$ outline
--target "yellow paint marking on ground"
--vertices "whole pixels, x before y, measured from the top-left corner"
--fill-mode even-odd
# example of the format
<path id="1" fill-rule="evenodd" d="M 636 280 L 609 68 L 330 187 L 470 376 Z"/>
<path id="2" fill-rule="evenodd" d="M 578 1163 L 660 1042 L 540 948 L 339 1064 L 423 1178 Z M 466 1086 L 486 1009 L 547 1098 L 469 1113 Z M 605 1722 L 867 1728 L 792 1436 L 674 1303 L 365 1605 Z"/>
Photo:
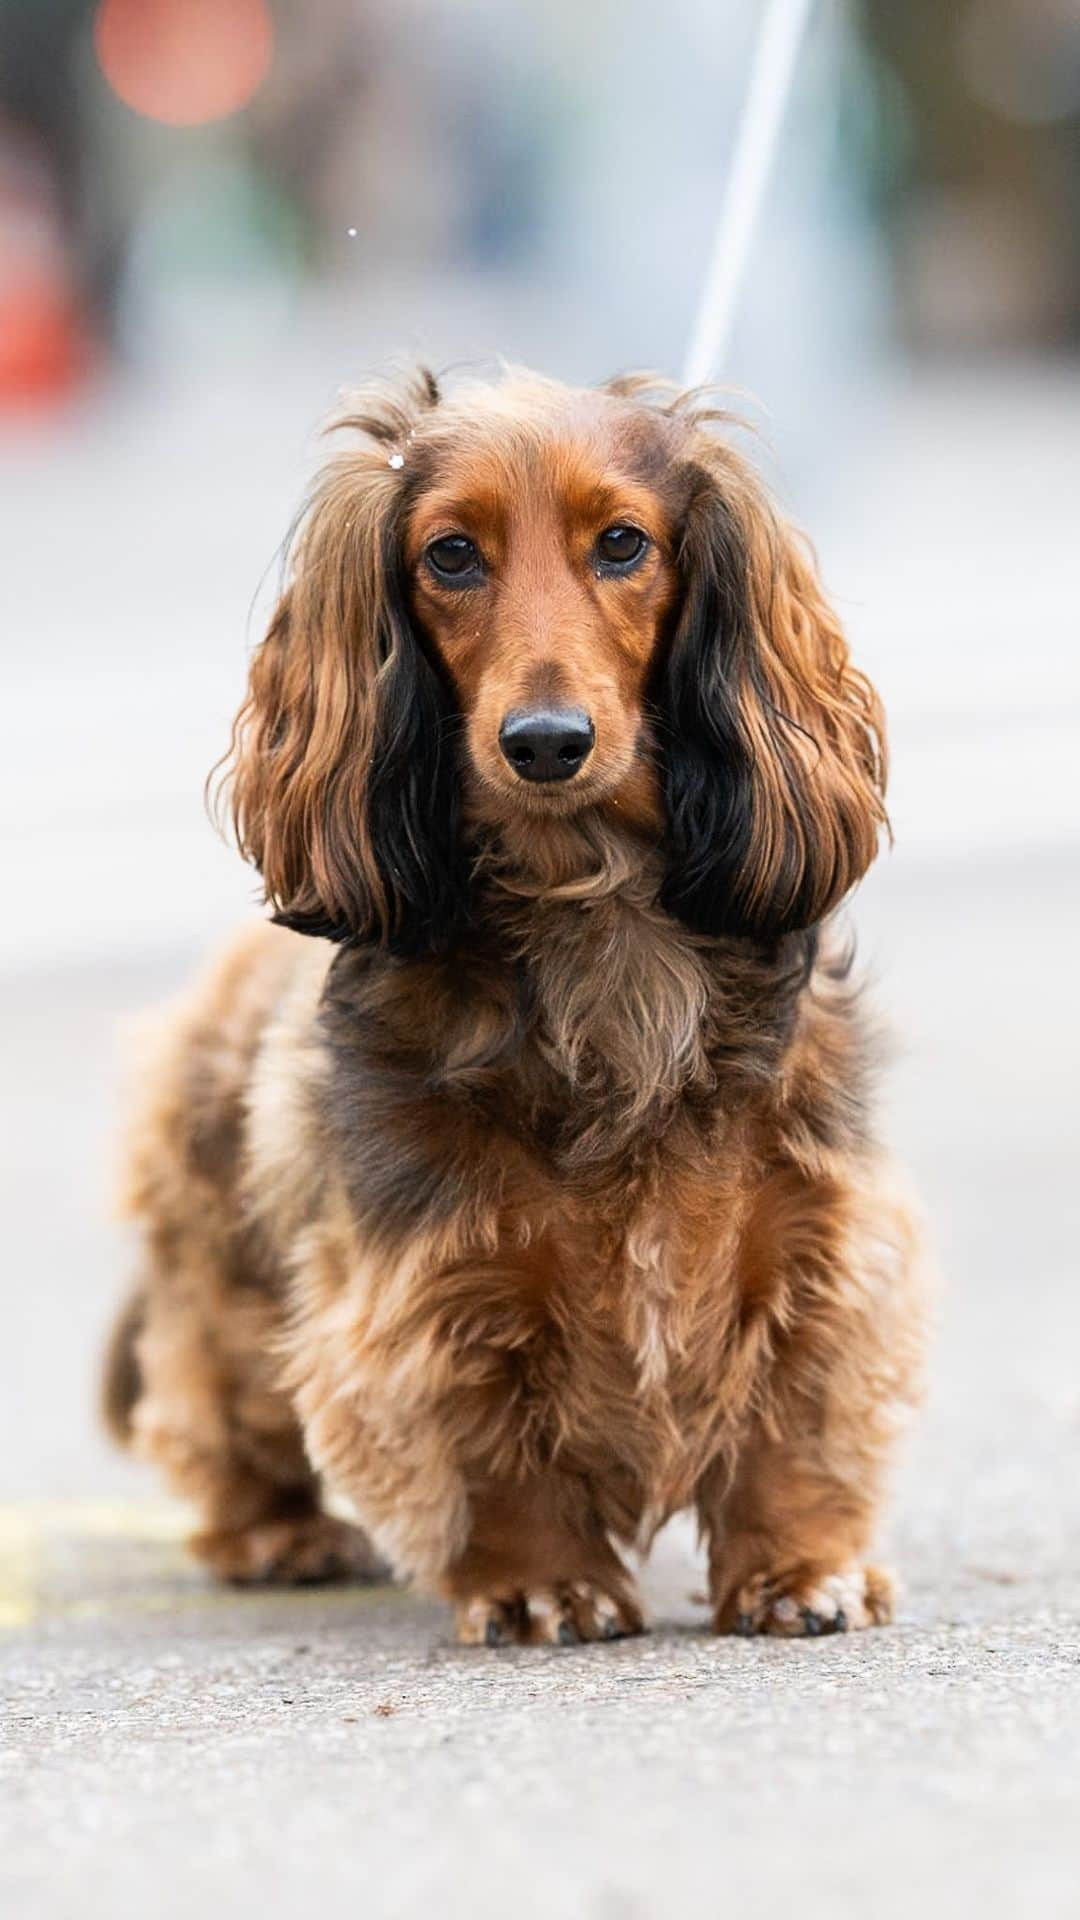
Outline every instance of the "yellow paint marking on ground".
<path id="1" fill-rule="evenodd" d="M 32 1528 L 39 1538 L 51 1535 L 172 1541 L 183 1540 L 192 1528 L 191 1516 L 182 1505 L 151 1502 L 90 1500 L 86 1501 L 42 1500 L 0 1505 L 0 1549 L 3 1544 L 8 1526 Z"/>
<path id="2" fill-rule="evenodd" d="M 113 1539 L 168 1543 L 182 1541 L 191 1525 L 182 1508 L 147 1503 L 47 1501 L 29 1501 L 0 1506 L 0 1629 L 16 1629 L 31 1623 L 48 1605 L 44 1587 L 49 1540 Z"/>
<path id="3" fill-rule="evenodd" d="M 35 1616 L 38 1588 L 38 1553 L 39 1535 L 31 1520 L 17 1508 L 0 1509 L 0 1629 L 12 1629 L 28 1624 Z"/>
<path id="4" fill-rule="evenodd" d="M 338 1608 L 351 1611 L 377 1601 L 416 1599 L 406 1588 L 387 1585 L 344 1584 L 248 1587 L 211 1584 L 207 1575 L 207 1584 L 155 1592 L 127 1593 L 119 1597 L 62 1602 L 38 1608 L 39 1614 L 63 1619 L 88 1620 L 104 1618 L 121 1613 L 142 1615 L 199 1613 L 226 1607 L 235 1610 L 273 1605 L 275 1612 L 325 1611 Z"/>
<path id="5" fill-rule="evenodd" d="M 268 1601 L 296 1610 L 329 1603 L 355 1606 L 376 1598 L 401 1597 L 402 1589 L 358 1585 L 326 1588 L 241 1589 L 215 1585 L 191 1563 L 182 1563 L 187 1578 L 177 1576 L 178 1559 L 167 1552 L 163 1555 L 160 1586 L 109 1586 L 108 1542 L 178 1548 L 192 1529 L 192 1517 L 181 1505 L 111 1501 L 29 1501 L 0 1507 L 0 1631 L 24 1628 L 44 1617 L 87 1620 L 118 1614 L 182 1613 L 227 1605 L 234 1607 Z M 87 1558 L 90 1590 L 67 1596 L 50 1581 L 50 1553 L 69 1552 L 81 1542 L 94 1547 Z"/>

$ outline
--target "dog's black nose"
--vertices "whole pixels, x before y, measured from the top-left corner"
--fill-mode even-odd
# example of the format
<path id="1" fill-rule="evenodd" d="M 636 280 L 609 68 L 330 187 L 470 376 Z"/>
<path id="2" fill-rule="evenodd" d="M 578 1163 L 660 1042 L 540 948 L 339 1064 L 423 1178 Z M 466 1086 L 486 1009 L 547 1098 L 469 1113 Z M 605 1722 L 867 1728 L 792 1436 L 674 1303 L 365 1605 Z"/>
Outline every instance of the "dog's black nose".
<path id="1" fill-rule="evenodd" d="M 581 708 L 514 710 L 507 715 L 500 730 L 499 741 L 504 757 L 522 779 L 537 782 L 563 781 L 573 776 L 591 753 L 595 738 L 594 727 L 588 715 Z"/>

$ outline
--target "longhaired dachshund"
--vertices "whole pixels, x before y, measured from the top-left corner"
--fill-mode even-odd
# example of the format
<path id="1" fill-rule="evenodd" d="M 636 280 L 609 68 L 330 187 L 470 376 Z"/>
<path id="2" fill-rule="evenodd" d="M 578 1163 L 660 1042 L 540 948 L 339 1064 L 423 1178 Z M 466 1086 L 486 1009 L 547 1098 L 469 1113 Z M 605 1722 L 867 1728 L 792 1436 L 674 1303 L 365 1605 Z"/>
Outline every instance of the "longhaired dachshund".
<path id="1" fill-rule="evenodd" d="M 923 1312 L 914 1230 L 867 1116 L 876 1050 L 829 916 L 872 861 L 885 823 L 882 710 L 849 653 L 802 539 L 778 516 L 705 398 L 635 377 L 583 391 L 514 371 L 443 394 L 428 373 L 362 394 L 344 424 L 358 437 L 318 480 L 235 728 L 227 790 L 241 850 L 259 869 L 274 921 L 248 930 L 162 1031 L 132 1141 L 128 1193 L 143 1242 L 142 1268 L 109 1350 L 104 1397 L 112 1430 L 161 1467 L 200 1516 L 193 1551 L 231 1582 L 376 1576 L 383 1562 L 448 1597 L 464 1642 L 577 1642 L 641 1631 L 643 1612 L 623 1549 L 645 1546 L 668 1515 L 693 1508 L 707 1547 L 716 1630 L 808 1636 L 888 1620 L 890 1578 L 866 1560 L 893 1441 L 917 1395 Z"/>

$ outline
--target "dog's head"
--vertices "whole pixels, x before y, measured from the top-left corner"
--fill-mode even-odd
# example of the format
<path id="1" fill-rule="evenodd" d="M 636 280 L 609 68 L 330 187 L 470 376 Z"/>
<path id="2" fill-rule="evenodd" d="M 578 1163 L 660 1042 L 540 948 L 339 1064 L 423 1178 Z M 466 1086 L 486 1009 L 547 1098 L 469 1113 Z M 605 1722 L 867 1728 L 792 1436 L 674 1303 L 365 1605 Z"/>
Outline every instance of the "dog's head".
<path id="1" fill-rule="evenodd" d="M 472 840 L 478 828 L 541 835 L 554 824 L 598 810 L 656 837 L 665 855 L 664 905 L 695 930 L 768 939 L 818 922 L 867 869 L 884 822 L 882 714 L 873 688 L 855 669 L 802 541 L 774 512 L 750 469 L 719 436 L 705 404 L 631 378 L 591 392 L 512 373 L 444 400 L 429 375 L 363 397 L 346 420 L 364 439 L 324 471 L 298 536 L 291 579 L 255 659 L 233 746 L 232 801 L 241 847 L 260 869 L 279 918 L 303 930 L 419 953 L 451 945 L 468 916 Z"/>

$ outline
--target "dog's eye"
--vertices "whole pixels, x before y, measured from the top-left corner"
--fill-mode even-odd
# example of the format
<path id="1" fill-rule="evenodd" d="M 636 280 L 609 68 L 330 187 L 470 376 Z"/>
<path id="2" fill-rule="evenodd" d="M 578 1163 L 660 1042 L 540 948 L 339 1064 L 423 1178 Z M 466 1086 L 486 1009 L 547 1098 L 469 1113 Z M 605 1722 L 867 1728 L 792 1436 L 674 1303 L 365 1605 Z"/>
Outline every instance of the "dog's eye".
<path id="1" fill-rule="evenodd" d="M 597 558 L 604 569 L 626 571 L 642 557 L 648 544 L 647 536 L 639 529 L 630 525 L 617 524 L 606 529 L 599 536 L 596 543 Z"/>
<path id="2" fill-rule="evenodd" d="M 481 571 L 481 564 L 479 552 L 474 542 L 464 535 L 448 535 L 433 541 L 425 551 L 428 564 L 437 577 L 447 580 L 460 581 Z"/>

